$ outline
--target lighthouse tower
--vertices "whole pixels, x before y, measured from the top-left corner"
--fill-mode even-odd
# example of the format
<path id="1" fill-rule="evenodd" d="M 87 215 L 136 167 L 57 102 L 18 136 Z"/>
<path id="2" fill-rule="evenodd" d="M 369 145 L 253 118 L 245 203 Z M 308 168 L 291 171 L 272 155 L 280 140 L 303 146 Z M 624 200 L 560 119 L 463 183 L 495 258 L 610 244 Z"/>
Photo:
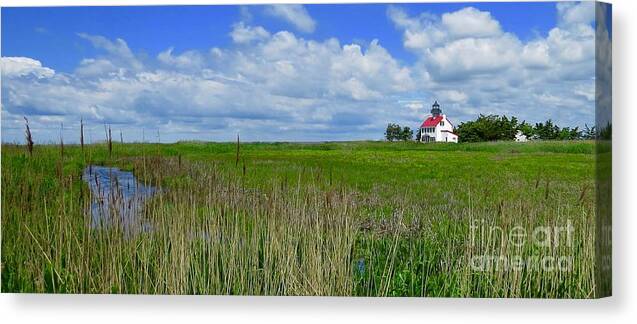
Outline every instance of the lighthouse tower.
<path id="1" fill-rule="evenodd" d="M 432 106 L 431 113 L 432 117 L 436 118 L 442 114 L 442 109 L 441 111 L 440 106 L 437 101 L 437 99 Z"/>
<path id="2" fill-rule="evenodd" d="M 427 117 L 420 127 L 420 136 L 419 141 L 424 143 L 439 142 L 449 142 L 458 143 L 458 135 L 454 133 L 454 125 L 448 120 L 446 115 L 442 113 L 439 102 L 435 101 L 431 110 L 431 115 Z"/>

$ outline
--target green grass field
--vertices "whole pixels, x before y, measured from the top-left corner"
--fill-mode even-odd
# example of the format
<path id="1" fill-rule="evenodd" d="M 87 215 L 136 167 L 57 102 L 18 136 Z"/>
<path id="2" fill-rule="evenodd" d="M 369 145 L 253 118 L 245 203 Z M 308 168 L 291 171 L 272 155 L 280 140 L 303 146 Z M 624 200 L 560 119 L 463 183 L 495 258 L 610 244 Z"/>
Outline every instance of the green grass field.
<path id="1" fill-rule="evenodd" d="M 586 141 L 513 143 L 441 144 L 358 142 L 305 144 L 283 143 L 241 143 L 238 155 L 236 143 L 114 144 L 112 157 L 104 144 L 64 147 L 64 157 L 57 145 L 37 145 L 31 157 L 24 146 L 2 145 L 2 292 L 290 295 L 516 297 L 595 298 L 594 256 L 595 218 L 595 143 Z M 81 178 L 82 170 L 90 164 L 114 166 L 133 171 L 140 181 L 162 188 L 146 205 L 140 218 L 152 225 L 154 230 L 127 235 L 120 226 L 98 229 L 87 226 L 91 192 Z"/>

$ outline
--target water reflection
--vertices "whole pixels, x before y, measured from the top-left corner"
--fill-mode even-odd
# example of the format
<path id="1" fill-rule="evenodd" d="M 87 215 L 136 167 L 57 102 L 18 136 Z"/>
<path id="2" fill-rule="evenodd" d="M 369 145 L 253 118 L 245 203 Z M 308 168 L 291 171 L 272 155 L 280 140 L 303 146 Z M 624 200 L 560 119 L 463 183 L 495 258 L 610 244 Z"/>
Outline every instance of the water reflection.
<path id="1" fill-rule="evenodd" d="M 156 192 L 156 188 L 139 183 L 132 172 L 123 171 L 117 168 L 100 166 L 88 166 L 83 173 L 83 180 L 87 182 L 90 188 L 92 194 L 91 211 L 91 228 L 97 228 L 117 226 L 121 226 L 123 230 L 129 233 L 134 232 L 150 230 L 150 223 L 143 221 L 140 216 L 140 212 L 144 202 L 148 198 Z"/>

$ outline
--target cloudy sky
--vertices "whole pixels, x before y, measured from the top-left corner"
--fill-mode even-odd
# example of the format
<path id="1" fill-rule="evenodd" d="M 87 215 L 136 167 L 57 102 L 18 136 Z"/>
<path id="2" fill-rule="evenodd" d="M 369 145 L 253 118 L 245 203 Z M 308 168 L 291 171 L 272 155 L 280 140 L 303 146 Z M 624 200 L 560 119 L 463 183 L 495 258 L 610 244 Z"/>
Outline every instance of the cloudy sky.
<path id="1" fill-rule="evenodd" d="M 23 116 L 28 117 L 37 142 L 57 142 L 62 124 L 65 141 L 77 141 L 80 117 L 88 124 L 89 140 L 103 140 L 104 124 L 110 124 L 118 137 L 121 130 L 126 140 L 146 140 L 170 142 L 182 139 L 225 141 L 235 139 L 237 132 L 247 141 L 295 141 L 380 139 L 389 121 L 416 128 L 428 112 L 435 99 L 455 124 L 486 114 L 508 114 L 534 123 L 550 118 L 564 126 L 581 126 L 595 122 L 595 39 L 611 42 L 605 25 L 610 15 L 598 12 L 596 28 L 596 7 L 591 3 L 540 3 L 484 3 L 329 5 L 16 8 L 2 8 L 2 142 L 23 142 Z"/>

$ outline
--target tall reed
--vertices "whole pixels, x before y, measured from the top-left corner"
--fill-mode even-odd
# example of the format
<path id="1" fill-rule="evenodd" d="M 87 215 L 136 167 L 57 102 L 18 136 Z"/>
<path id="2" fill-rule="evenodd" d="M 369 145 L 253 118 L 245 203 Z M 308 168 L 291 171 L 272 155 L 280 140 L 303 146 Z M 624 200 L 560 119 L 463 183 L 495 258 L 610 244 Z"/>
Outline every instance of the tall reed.
<path id="1" fill-rule="evenodd" d="M 109 157 L 112 157 L 112 138 L 111 127 L 109 124 L 108 129 L 108 145 Z"/>
<path id="2" fill-rule="evenodd" d="M 82 151 L 84 151 L 84 125 L 83 120 L 81 117 L 80 124 L 80 143 Z"/>
<path id="3" fill-rule="evenodd" d="M 27 118 L 25 117 L 23 117 L 25 121 L 25 128 L 26 126 L 25 134 L 26 142 L 28 151 L 30 156 L 32 156 L 33 152 L 34 143 L 32 138 L 32 134 L 29 126 L 29 122 Z"/>

